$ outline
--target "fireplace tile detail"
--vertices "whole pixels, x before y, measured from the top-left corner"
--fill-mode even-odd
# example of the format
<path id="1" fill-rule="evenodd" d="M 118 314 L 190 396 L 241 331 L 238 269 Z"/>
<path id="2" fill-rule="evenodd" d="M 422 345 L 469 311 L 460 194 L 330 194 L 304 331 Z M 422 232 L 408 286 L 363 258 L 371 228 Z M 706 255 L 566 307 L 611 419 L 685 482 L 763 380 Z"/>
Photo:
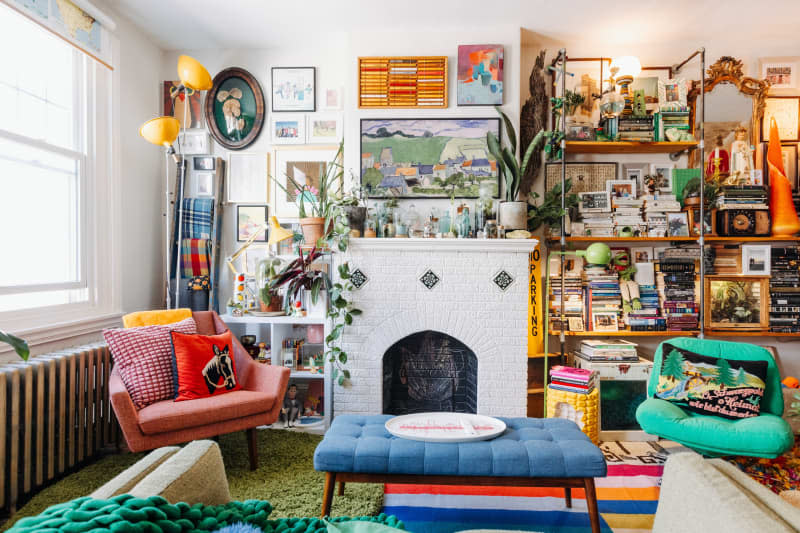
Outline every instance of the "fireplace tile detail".
<path id="1" fill-rule="evenodd" d="M 351 276 L 350 281 L 357 289 L 361 289 L 365 285 L 369 279 L 360 268 L 357 268 L 351 272 Z"/>
<path id="2" fill-rule="evenodd" d="M 514 278 L 505 270 L 500 270 L 496 274 L 492 280 L 495 285 L 502 291 L 505 292 L 514 282 Z"/>
<path id="3" fill-rule="evenodd" d="M 419 281 L 428 289 L 431 290 L 440 282 L 440 277 L 434 273 L 431 269 L 429 269 L 420 277 Z"/>

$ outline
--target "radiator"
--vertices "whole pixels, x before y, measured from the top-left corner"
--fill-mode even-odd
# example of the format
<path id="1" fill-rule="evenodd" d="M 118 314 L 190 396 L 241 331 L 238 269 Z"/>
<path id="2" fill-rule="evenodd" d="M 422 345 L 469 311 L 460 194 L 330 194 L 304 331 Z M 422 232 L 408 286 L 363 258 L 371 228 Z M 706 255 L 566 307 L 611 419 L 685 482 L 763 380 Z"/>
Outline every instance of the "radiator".
<path id="1" fill-rule="evenodd" d="M 9 363 L 0 367 L 0 509 L 11 512 L 33 492 L 94 456 L 104 447 L 118 442 L 119 432 L 109 400 L 108 381 L 112 363 L 110 352 L 105 345 L 97 344 L 35 357 L 26 362 Z"/>

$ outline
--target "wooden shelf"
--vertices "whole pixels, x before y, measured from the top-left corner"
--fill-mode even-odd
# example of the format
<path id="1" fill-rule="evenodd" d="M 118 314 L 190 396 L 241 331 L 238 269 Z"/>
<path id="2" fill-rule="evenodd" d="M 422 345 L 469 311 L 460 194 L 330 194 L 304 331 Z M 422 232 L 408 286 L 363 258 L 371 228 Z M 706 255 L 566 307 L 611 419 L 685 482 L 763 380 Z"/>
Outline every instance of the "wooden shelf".
<path id="1" fill-rule="evenodd" d="M 589 236 L 575 236 L 573 237 L 566 237 L 566 242 L 585 242 L 589 243 L 598 242 L 683 242 L 697 242 L 697 237 L 611 237 Z M 559 239 L 557 238 L 549 238 L 548 241 L 552 243 L 557 243 Z"/>
<path id="2" fill-rule="evenodd" d="M 769 236 L 755 237 L 743 237 L 721 236 L 705 236 L 705 242 L 730 242 L 734 243 L 739 242 L 800 242 L 800 237 L 778 238 Z"/>
<path id="3" fill-rule="evenodd" d="M 704 331 L 706 336 L 715 337 L 795 337 L 800 339 L 800 333 L 791 333 L 773 332 L 760 330 L 756 331 L 751 330 L 731 331 L 707 330 Z"/>
<path id="4" fill-rule="evenodd" d="M 566 141 L 566 153 L 603 154 L 638 153 L 674 153 L 689 149 L 695 149 L 698 145 L 697 141 L 691 142 L 645 142 L 623 141 L 614 142 L 592 141 Z"/>
<path id="5" fill-rule="evenodd" d="M 603 337 L 618 336 L 622 337 L 629 336 L 644 337 L 651 336 L 649 337 L 692 336 L 698 335 L 699 331 L 640 331 L 620 330 L 611 332 L 585 331 L 569 331 L 565 332 L 565 336 L 569 336 L 592 337 L 590 336 Z M 560 332 L 554 331 L 550 331 L 550 335 L 554 336 L 558 336 Z"/>
<path id="6" fill-rule="evenodd" d="M 542 359 L 544 358 L 546 354 L 544 353 L 538 353 L 536 354 L 528 354 L 528 359 Z M 549 357 L 560 357 L 560 353 L 551 353 L 550 352 Z"/>
<path id="7" fill-rule="evenodd" d="M 539 394 L 544 393 L 545 389 L 546 388 L 543 387 L 539 388 L 528 388 L 527 391 L 528 394 Z"/>

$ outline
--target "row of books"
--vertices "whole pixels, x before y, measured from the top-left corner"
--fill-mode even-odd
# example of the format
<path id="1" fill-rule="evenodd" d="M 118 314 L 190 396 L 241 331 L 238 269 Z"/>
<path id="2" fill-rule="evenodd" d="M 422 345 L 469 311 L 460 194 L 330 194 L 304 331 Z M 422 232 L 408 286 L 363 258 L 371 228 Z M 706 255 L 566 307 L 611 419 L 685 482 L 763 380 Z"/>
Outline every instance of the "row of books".
<path id="1" fill-rule="evenodd" d="M 690 257 L 670 257 L 664 256 L 659 263 L 660 270 L 657 285 L 662 301 L 663 314 L 666 320 L 666 331 L 680 331 L 697 330 L 699 326 L 699 306 L 695 299 L 695 260 Z M 664 252 L 666 256 L 669 249 Z"/>
<path id="2" fill-rule="evenodd" d="M 770 331 L 776 332 L 793 333 L 800 332 L 800 251 L 796 245 L 788 247 L 771 247 L 770 299 L 769 318 Z"/>
<path id="3" fill-rule="evenodd" d="M 582 394 L 588 394 L 592 392 L 597 384 L 597 372 L 592 370 L 557 365 L 550 369 L 550 388 L 565 391 Z"/>

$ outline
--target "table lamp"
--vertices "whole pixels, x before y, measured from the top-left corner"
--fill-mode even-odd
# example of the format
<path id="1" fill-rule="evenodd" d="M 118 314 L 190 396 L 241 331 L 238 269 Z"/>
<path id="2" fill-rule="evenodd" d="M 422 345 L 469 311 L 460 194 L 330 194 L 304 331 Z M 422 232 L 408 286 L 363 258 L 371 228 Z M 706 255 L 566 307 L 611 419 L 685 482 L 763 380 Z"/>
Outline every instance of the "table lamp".
<path id="1" fill-rule="evenodd" d="M 166 209 L 169 214 L 170 195 L 169 186 L 169 155 L 181 166 L 181 172 L 177 194 L 176 205 L 179 211 L 177 232 L 177 240 L 179 249 L 182 238 L 183 200 L 186 165 L 185 158 L 181 157 L 180 142 L 176 151 L 173 145 L 180 136 L 181 131 L 186 129 L 185 121 L 187 116 L 188 96 L 184 100 L 184 125 L 174 117 L 168 116 L 162 116 L 147 121 L 139 128 L 139 133 L 144 139 L 153 144 L 165 147 L 166 174 L 165 181 Z M 189 56 L 181 55 L 178 60 L 178 75 L 181 83 L 176 89 L 177 93 L 184 92 L 188 89 L 198 91 L 211 89 L 213 83 L 209 72 L 196 60 Z M 165 224 L 165 262 L 166 292 L 166 309 L 172 308 L 172 303 L 170 295 L 170 257 L 171 243 L 168 218 Z M 175 266 L 176 278 L 180 278 L 180 264 L 181 256 L 180 252 L 176 253 Z M 174 292 L 175 296 L 175 308 L 179 307 L 179 284 L 176 280 Z"/>
<path id="2" fill-rule="evenodd" d="M 633 98 L 630 92 L 629 87 L 635 77 L 641 73 L 641 65 L 638 58 L 634 56 L 621 56 L 612 60 L 610 67 L 612 75 L 617 83 L 620 87 L 620 93 L 623 97 L 625 101 L 624 115 L 630 115 L 633 111 L 632 104 Z"/>
<path id="3" fill-rule="evenodd" d="M 544 326 L 545 330 L 544 341 L 544 378 L 546 386 L 547 381 L 549 361 L 549 343 L 550 329 L 549 314 L 550 304 L 549 300 L 550 290 L 550 279 L 549 275 L 550 265 L 550 259 L 555 256 L 562 256 L 563 263 L 563 256 L 572 255 L 578 257 L 583 257 L 588 265 L 606 266 L 611 262 L 612 254 L 610 247 L 604 243 L 597 242 L 590 245 L 584 250 L 560 251 L 551 251 L 548 255 L 545 267 L 546 287 L 545 293 L 547 300 L 545 307 L 545 313 Z M 561 321 L 559 333 L 560 345 L 560 355 L 563 360 L 565 350 L 564 315 L 564 279 L 562 274 L 561 279 L 562 283 L 561 298 Z M 545 416 L 546 416 L 547 396 L 547 387 L 545 386 L 544 395 Z"/>

